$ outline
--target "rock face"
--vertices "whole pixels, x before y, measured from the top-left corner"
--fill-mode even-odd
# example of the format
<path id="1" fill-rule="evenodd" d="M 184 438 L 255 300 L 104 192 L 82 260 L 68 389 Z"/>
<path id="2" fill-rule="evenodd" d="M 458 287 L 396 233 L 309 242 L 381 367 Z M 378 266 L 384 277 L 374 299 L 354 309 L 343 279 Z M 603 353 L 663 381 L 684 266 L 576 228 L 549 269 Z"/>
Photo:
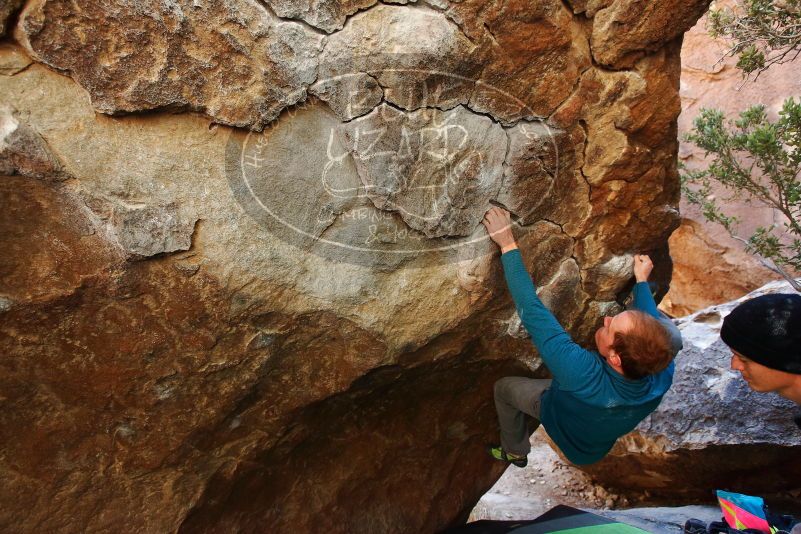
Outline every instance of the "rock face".
<path id="1" fill-rule="evenodd" d="M 368 115 L 347 123 L 342 129 L 343 137 L 368 195 L 376 208 L 398 212 L 406 224 L 430 237 L 470 235 L 484 216 L 483 207 L 496 197 L 503 178 L 503 164 L 506 153 L 507 137 L 501 126 L 486 117 L 474 114 L 462 107 L 443 112 L 436 109 L 407 112 L 383 104 Z M 381 137 L 369 136 L 370 131 L 382 131 Z M 397 146 L 406 149 L 398 152 Z"/>
<path id="2" fill-rule="evenodd" d="M 18 118 L 8 105 L 0 107 L 0 174 L 6 175 L 19 174 L 45 180 L 60 180 L 66 178 L 61 164 L 38 133 L 25 124 L 21 124 Z"/>
<path id="3" fill-rule="evenodd" d="M 29 1 L 21 15 L 16 35 L 35 58 L 57 69 L 68 73 L 89 92 L 97 109 L 108 114 L 168 108 L 201 110 L 224 124 L 259 127 L 276 118 L 282 109 L 304 99 L 306 87 L 315 79 L 317 60 L 322 44 L 321 38 L 301 25 L 282 22 L 254 1 L 216 0 L 202 4 L 189 2 L 104 2 L 79 5 L 69 1 Z"/>
<path id="4" fill-rule="evenodd" d="M 5 531 L 127 531 L 434 532 L 461 522 L 502 470 L 482 449 L 497 436 L 491 384 L 502 375 L 537 372 L 541 364 L 514 311 L 496 252 L 479 220 L 493 203 L 511 209 L 524 258 L 546 302 L 578 340 L 588 343 L 601 315 L 616 310 L 631 283 L 631 252 L 665 255 L 667 237 L 678 223 L 676 165 L 680 35 L 684 28 L 647 11 L 617 28 L 594 50 L 595 9 L 569 9 L 564 2 L 435 2 L 404 5 L 341 1 L 83 2 L 32 0 L 11 17 L 13 38 L 0 45 L 0 196 L 0 330 L 2 419 L 0 523 Z M 657 279 L 665 289 L 671 263 L 665 260 Z M 704 4 L 688 1 L 677 7 L 694 14 Z"/>
<path id="5" fill-rule="evenodd" d="M 709 2 L 700 1 L 684 2 L 674 0 L 659 2 L 642 2 L 638 0 L 569 0 L 575 12 L 582 12 L 592 18 L 592 43 L 593 55 L 598 63 L 617 68 L 632 66 L 635 61 L 650 51 L 658 50 L 664 42 L 680 36 L 692 27 L 698 19 L 707 9 Z"/>
<path id="6" fill-rule="evenodd" d="M 676 261 L 670 291 L 660 307 L 675 317 L 683 316 L 715 304 L 727 302 L 780 277 L 744 252 L 743 244 L 731 238 L 720 226 L 706 222 L 698 208 L 682 202 L 682 226 L 670 239 L 671 256 Z M 764 104 L 771 120 L 775 120 L 783 100 L 788 96 L 801 94 L 801 79 L 798 75 L 801 59 L 771 68 L 754 81 L 743 82 L 740 72 L 735 68 L 736 57 L 718 61 L 726 51 L 725 44 L 708 36 L 705 16 L 686 34 L 683 42 L 681 85 L 682 112 L 678 122 L 680 140 L 692 129 L 692 122 L 703 107 L 722 109 L 731 119 L 751 105 Z M 756 204 L 735 200 L 725 200 L 726 211 L 741 218 L 740 236 L 747 237 L 758 226 L 768 226 L 781 220 L 773 211 Z M 704 151 L 693 144 L 681 141 L 679 159 L 690 169 L 695 169 L 705 162 Z M 735 4 L 730 0 L 715 2 L 718 7 Z M 723 200 L 731 195 L 719 190 L 718 199 Z M 710 283 L 710 273 L 714 273 L 714 283 Z"/>
<path id="7" fill-rule="evenodd" d="M 743 295 L 779 276 L 771 271 L 754 256 L 743 251 L 740 244 L 717 228 L 712 227 L 709 223 L 700 222 L 691 218 L 683 218 L 680 226 L 670 237 L 669 242 L 673 271 L 670 289 L 659 307 L 674 316 L 689 315 L 714 303 L 723 303 Z"/>
<path id="8" fill-rule="evenodd" d="M 10 19 L 16 10 L 17 10 L 23 5 L 24 1 L 22 0 L 3 0 L 0 4 L 0 37 L 4 36 L 7 30 Z"/>
<path id="9" fill-rule="evenodd" d="M 619 488 L 640 488 L 662 497 L 709 498 L 710 490 L 724 488 L 751 494 L 797 489 L 801 474 L 798 458 L 801 453 L 801 433 L 793 421 L 793 415 L 798 408 L 794 403 L 775 394 L 753 392 L 737 372 L 730 369 L 731 351 L 719 338 L 719 331 L 724 317 L 741 301 L 763 294 L 793 291 L 787 282 L 773 282 L 739 300 L 705 309 L 679 320 L 685 348 L 677 357 L 673 386 L 657 409 L 630 434 L 620 439 L 608 457 L 586 469 L 598 481 Z"/>

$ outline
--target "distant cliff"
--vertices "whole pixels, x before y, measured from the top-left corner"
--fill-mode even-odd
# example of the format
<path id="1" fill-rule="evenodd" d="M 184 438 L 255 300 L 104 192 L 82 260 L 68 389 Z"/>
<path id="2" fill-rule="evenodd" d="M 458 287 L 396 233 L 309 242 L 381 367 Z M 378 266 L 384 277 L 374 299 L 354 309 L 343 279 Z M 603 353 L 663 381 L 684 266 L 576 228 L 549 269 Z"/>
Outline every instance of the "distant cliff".
<path id="1" fill-rule="evenodd" d="M 683 202 L 681 206 L 682 224 L 670 239 L 670 249 L 674 267 L 670 291 L 660 306 L 675 317 L 687 315 L 712 305 L 734 300 L 772 280 L 779 280 L 780 276 L 767 268 L 755 257 L 744 252 L 744 245 L 732 238 L 719 225 L 706 222 L 698 207 Z M 685 35 L 682 47 L 681 99 L 682 111 L 678 121 L 680 139 L 693 128 L 692 122 L 704 107 L 722 109 L 732 120 L 751 105 L 764 104 L 771 120 L 775 120 L 785 97 L 801 95 L 801 58 L 783 65 L 775 66 L 760 75 L 756 81 L 744 81 L 741 72 L 735 68 L 736 58 L 725 58 L 726 46 L 723 40 L 711 38 L 707 33 L 705 16 Z M 758 225 L 769 226 L 782 218 L 773 210 L 740 200 L 731 199 L 725 202 L 727 212 L 738 216 L 742 220 L 741 237 L 748 237 Z M 690 169 L 698 169 L 704 162 L 704 151 L 691 143 L 680 141 L 679 159 Z M 733 0 L 716 1 L 717 8 L 736 4 Z M 718 202 L 724 202 L 730 195 L 718 190 Z"/>

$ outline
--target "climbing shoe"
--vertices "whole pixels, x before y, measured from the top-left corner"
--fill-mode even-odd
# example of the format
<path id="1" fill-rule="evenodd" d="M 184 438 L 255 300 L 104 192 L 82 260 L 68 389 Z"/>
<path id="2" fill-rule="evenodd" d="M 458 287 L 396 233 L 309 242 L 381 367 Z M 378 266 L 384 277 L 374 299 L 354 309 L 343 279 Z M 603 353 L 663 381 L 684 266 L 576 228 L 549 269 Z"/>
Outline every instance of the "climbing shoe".
<path id="1" fill-rule="evenodd" d="M 493 458 L 510 463 L 518 467 L 522 468 L 527 465 L 527 456 L 518 456 L 513 454 L 509 454 L 504 451 L 501 446 L 487 446 L 487 451 Z"/>

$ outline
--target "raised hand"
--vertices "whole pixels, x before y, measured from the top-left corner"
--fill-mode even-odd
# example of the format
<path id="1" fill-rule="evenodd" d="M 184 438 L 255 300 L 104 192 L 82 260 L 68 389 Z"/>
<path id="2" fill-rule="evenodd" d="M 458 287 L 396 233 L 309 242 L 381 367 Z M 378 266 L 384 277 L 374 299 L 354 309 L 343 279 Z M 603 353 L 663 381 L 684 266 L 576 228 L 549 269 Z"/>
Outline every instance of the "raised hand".
<path id="1" fill-rule="evenodd" d="M 501 248 L 502 252 L 516 246 L 515 238 L 512 232 L 512 226 L 511 217 L 508 211 L 497 206 L 493 206 L 486 212 L 482 223 L 486 228 L 492 240 Z"/>
<path id="2" fill-rule="evenodd" d="M 653 269 L 653 263 L 648 255 L 634 254 L 634 274 L 637 282 L 647 282 L 650 274 Z"/>

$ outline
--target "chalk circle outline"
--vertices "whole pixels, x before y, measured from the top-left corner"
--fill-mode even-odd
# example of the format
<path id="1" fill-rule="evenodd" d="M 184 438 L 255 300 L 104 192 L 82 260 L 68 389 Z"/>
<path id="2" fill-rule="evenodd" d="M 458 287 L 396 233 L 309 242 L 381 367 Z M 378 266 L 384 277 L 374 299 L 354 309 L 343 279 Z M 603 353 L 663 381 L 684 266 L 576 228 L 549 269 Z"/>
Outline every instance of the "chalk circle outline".
<path id="1" fill-rule="evenodd" d="M 237 186 L 244 185 L 250 199 L 256 202 L 263 213 L 268 214 L 272 219 L 302 238 L 308 239 L 317 244 L 321 243 L 333 247 L 361 253 L 382 254 L 401 254 L 409 256 L 426 253 L 451 251 L 490 239 L 489 233 L 477 238 L 464 240 L 465 236 L 460 236 L 457 243 L 429 248 L 397 249 L 365 247 L 334 241 L 313 235 L 283 218 L 268 207 L 255 192 L 248 178 L 244 159 L 251 138 L 262 133 L 249 130 L 244 140 L 239 147 L 239 156 L 234 170 L 226 163 L 226 173 L 229 177 L 229 185 L 236 200 L 256 223 L 266 228 L 266 224 L 253 214 L 237 193 L 243 188 Z M 557 176 L 559 171 L 559 150 L 552 131 L 544 117 L 537 117 L 526 103 L 509 93 L 480 80 L 474 80 L 464 76 L 437 70 L 409 68 L 374 68 L 368 72 L 362 71 L 341 74 L 320 80 L 316 80 L 313 84 L 335 81 L 345 78 L 374 73 L 407 73 L 449 77 L 474 84 L 474 94 L 480 86 L 482 92 L 494 92 L 508 99 L 518 105 L 519 117 L 512 121 L 497 121 L 510 127 L 515 127 L 522 122 L 537 123 L 545 128 L 548 140 L 553 148 L 554 157 L 553 176 Z M 307 99 L 299 100 L 286 108 L 288 115 L 307 104 Z M 464 104 L 459 103 L 447 109 L 435 107 L 421 107 L 412 111 L 425 110 L 448 111 Z M 226 152 L 226 161 L 232 144 L 240 145 L 235 139 L 237 132 L 233 131 L 230 135 Z M 279 121 L 281 117 L 271 120 L 264 128 L 268 128 Z M 293 246 L 298 244 L 279 236 L 282 240 Z M 240 175 L 241 180 L 235 183 L 234 174 Z M 512 220 L 512 225 L 521 227 L 519 222 Z M 372 109 L 366 113 L 351 120 L 355 120 L 370 113 Z M 526 138 L 525 125 L 520 125 Z M 306 93 L 307 87 L 298 92 Z M 378 105 L 386 100 L 382 97 Z M 398 212 L 391 209 L 388 213 Z M 476 113 L 471 109 L 465 106 L 469 111 Z"/>

